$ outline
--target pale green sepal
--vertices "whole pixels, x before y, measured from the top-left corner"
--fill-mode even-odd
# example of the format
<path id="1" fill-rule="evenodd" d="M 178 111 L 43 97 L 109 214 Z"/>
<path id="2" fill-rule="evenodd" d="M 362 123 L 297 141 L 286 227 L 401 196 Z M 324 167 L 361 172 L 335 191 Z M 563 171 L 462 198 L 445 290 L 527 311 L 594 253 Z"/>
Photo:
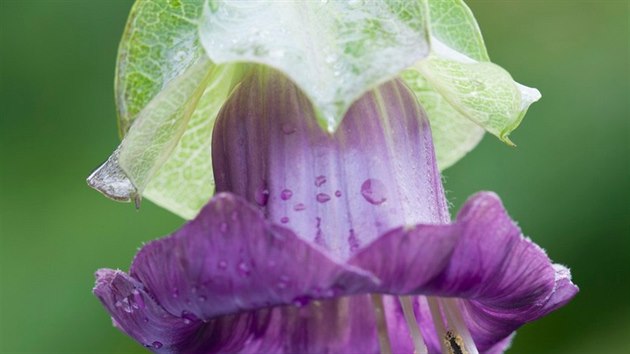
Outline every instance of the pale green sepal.
<path id="1" fill-rule="evenodd" d="M 189 120 L 196 108 L 197 104 L 210 80 L 213 69 L 217 68 L 206 58 L 202 57 L 182 75 L 170 81 L 166 88 L 161 91 L 138 115 L 121 144 L 120 148 L 119 163 L 138 191 L 142 193 L 152 177 L 168 158 L 177 145 L 185 131 Z"/>
<path id="2" fill-rule="evenodd" d="M 416 67 L 429 83 L 455 110 L 505 142 L 512 145 L 507 136 L 519 123 L 521 115 L 521 95 L 516 85 L 507 71 L 490 62 L 466 63 L 435 57 L 417 63 Z"/>
<path id="3" fill-rule="evenodd" d="M 157 204 L 188 220 L 194 218 L 200 209 L 204 206 L 214 193 L 214 182 L 211 155 L 211 143 L 213 127 L 217 115 L 236 83 L 240 81 L 240 77 L 243 71 L 240 64 L 230 64 L 217 67 L 213 73 L 212 81 L 198 102 L 197 107 L 189 121 L 187 128 L 176 147 L 167 160 L 152 178 L 143 194 Z"/>
<path id="4" fill-rule="evenodd" d="M 204 0 L 141 0 L 134 3 L 119 47 L 115 79 L 115 94 L 118 114 L 119 133 L 124 136 L 140 111 L 172 80 L 179 76 L 198 60 L 204 53 L 199 44 L 197 33 L 197 19 L 199 18 Z"/>
<path id="5" fill-rule="evenodd" d="M 472 12 L 462 0 L 424 0 L 428 1 L 430 17 L 430 21 L 429 26 L 431 35 L 455 51 L 463 54 L 477 61 L 489 61 L 489 57 L 485 47 L 484 41 L 481 32 Z"/>
<path id="6" fill-rule="evenodd" d="M 460 0 L 427 0 L 428 10 L 428 20 L 427 24 L 430 41 L 431 54 L 426 58 L 418 62 L 403 73 L 403 79 L 412 89 L 427 112 L 431 122 L 437 158 L 440 169 L 449 167 L 474 148 L 481 139 L 485 130 L 495 135 L 509 145 L 513 145 L 508 136 L 522 120 L 530 104 L 540 99 L 540 93 L 535 89 L 526 87 L 516 83 L 506 71 L 494 64 L 490 63 L 480 30 L 469 8 Z"/>
<path id="7" fill-rule="evenodd" d="M 453 108 L 445 99 L 428 84 L 427 80 L 414 69 L 410 69 L 403 72 L 401 76 L 410 89 L 414 92 L 428 116 L 430 120 L 433 140 L 439 169 L 443 170 L 451 166 L 475 147 L 482 140 L 484 133 L 484 129 Z"/>
<path id="8" fill-rule="evenodd" d="M 427 55 L 428 51 L 424 4 L 419 1 L 286 1 L 262 2 L 250 1 L 238 2 L 210 1 L 204 9 L 199 28 L 201 42 L 211 60 L 216 63 L 239 62 L 252 62 L 266 64 L 283 72 L 301 88 L 314 104 L 320 125 L 332 132 L 337 127 L 349 106 L 366 91 L 391 78 Z"/>

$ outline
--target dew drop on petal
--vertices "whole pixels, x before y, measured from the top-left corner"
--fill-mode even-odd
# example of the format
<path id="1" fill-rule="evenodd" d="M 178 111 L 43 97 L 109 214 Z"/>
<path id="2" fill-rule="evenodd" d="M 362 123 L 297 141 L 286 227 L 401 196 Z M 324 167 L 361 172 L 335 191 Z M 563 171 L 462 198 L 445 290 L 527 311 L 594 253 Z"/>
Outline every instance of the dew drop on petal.
<path id="1" fill-rule="evenodd" d="M 296 128 L 296 127 L 289 123 L 284 123 L 282 126 L 282 130 L 284 134 L 289 135 L 295 133 L 297 129 Z"/>
<path id="2" fill-rule="evenodd" d="M 266 206 L 268 202 L 269 196 L 269 191 L 267 188 L 266 184 L 263 184 L 256 190 L 255 195 L 255 202 L 261 206 Z"/>
<path id="3" fill-rule="evenodd" d="M 302 211 L 306 209 L 306 207 L 303 203 L 299 203 L 297 204 L 292 208 L 296 211 Z"/>
<path id="4" fill-rule="evenodd" d="M 239 263 L 238 268 L 239 273 L 243 276 L 249 276 L 251 272 L 251 270 L 245 261 Z"/>
<path id="5" fill-rule="evenodd" d="M 201 296 L 198 296 L 198 300 L 201 302 L 205 302 L 207 299 L 207 297 L 203 295 L 199 295 Z"/>
<path id="6" fill-rule="evenodd" d="M 293 193 L 290 189 L 284 189 L 283 191 L 282 189 L 280 196 L 282 200 L 288 200 L 292 197 Z"/>
<path id="7" fill-rule="evenodd" d="M 220 232 L 225 233 L 227 230 L 228 226 L 226 222 L 221 222 L 220 227 L 219 225 Z"/>
<path id="8" fill-rule="evenodd" d="M 315 186 L 319 187 L 323 185 L 327 181 L 325 176 L 321 175 L 319 176 L 317 176 L 315 180 Z"/>
<path id="9" fill-rule="evenodd" d="M 172 290 L 172 297 L 174 298 L 178 298 L 179 296 L 179 292 L 178 288 L 174 287 Z"/>
<path id="10" fill-rule="evenodd" d="M 331 198 L 328 194 L 324 193 L 318 193 L 316 196 L 316 200 L 321 203 L 323 203 L 328 202 Z"/>
<path id="11" fill-rule="evenodd" d="M 361 186 L 361 193 L 365 200 L 372 204 L 376 205 L 380 205 L 386 201 L 386 188 L 384 184 L 380 180 L 374 179 L 366 179 Z"/>
<path id="12" fill-rule="evenodd" d="M 227 267 L 227 262 L 224 260 L 222 260 L 218 262 L 217 267 L 222 270 L 226 269 Z"/>
<path id="13" fill-rule="evenodd" d="M 285 224 L 289 222 L 289 218 L 285 216 L 281 218 L 280 221 L 281 223 Z"/>
<path id="14" fill-rule="evenodd" d="M 342 196 L 342 192 L 340 190 L 336 190 L 338 191 L 335 191 L 334 195 L 337 197 L 341 197 Z"/>
<path id="15" fill-rule="evenodd" d="M 306 296 L 300 296 L 295 298 L 294 298 L 292 302 L 294 306 L 295 306 L 299 308 L 303 307 L 309 304 L 310 302 L 310 298 Z"/>
<path id="16" fill-rule="evenodd" d="M 142 296 L 138 290 L 134 289 L 132 292 L 134 301 L 134 303 L 138 309 L 144 309 L 146 306 L 144 300 Z"/>
<path id="17" fill-rule="evenodd" d="M 163 344 L 162 343 L 158 341 L 154 341 L 152 344 L 152 346 L 153 348 L 158 349 L 162 348 Z"/>

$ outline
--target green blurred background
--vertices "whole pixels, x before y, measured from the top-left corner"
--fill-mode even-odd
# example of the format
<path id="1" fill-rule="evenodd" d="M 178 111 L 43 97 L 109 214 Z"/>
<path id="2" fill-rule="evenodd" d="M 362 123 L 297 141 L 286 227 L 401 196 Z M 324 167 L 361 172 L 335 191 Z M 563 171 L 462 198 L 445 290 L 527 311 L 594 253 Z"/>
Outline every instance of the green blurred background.
<path id="1" fill-rule="evenodd" d="M 146 201 L 137 213 L 130 205 L 111 202 L 86 186 L 85 177 L 112 152 L 118 141 L 113 100 L 113 74 L 117 47 L 132 1 L 92 1 L 0 0 L 1 58 L 0 145 L 0 352 L 34 353 L 140 353 L 144 350 L 113 328 L 104 310 L 91 294 L 94 269 L 105 266 L 126 269 L 141 242 L 169 233 L 183 221 Z M 508 69 L 519 82 L 539 88 L 544 98 L 532 107 L 522 125 L 512 136 L 519 148 L 508 148 L 490 135 L 464 160 L 444 173 L 449 197 L 456 211 L 467 196 L 481 189 L 497 191 L 520 226 L 558 262 L 569 265 L 582 291 L 569 306 L 519 331 L 510 353 L 630 353 L 630 131 L 629 122 L 630 4 L 625 1 L 469 1 L 484 34 L 493 61 Z"/>

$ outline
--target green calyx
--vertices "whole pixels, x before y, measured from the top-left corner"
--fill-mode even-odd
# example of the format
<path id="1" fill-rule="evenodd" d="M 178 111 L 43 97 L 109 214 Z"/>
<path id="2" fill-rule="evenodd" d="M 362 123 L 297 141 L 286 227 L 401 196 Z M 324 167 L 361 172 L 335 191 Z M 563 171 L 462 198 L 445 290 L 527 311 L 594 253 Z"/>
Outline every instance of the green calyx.
<path id="1" fill-rule="evenodd" d="M 381 83 L 400 75 L 426 110 L 431 121 L 438 163 L 441 169 L 450 166 L 472 149 L 487 131 L 509 144 L 508 134 L 518 126 L 529 105 L 540 97 L 538 91 L 517 84 L 505 70 L 490 62 L 478 27 L 469 9 L 459 0 L 389 1 L 256 2 L 235 2 L 192 0 L 143 0 L 136 3 L 132 10 L 120 45 L 116 76 L 116 94 L 119 126 L 123 141 L 109 160 L 88 179 L 89 184 L 115 200 L 139 200 L 140 194 L 184 218 L 192 218 L 214 193 L 214 187 L 210 149 L 213 125 L 218 112 L 251 63 L 262 64 L 280 70 L 299 86 L 313 103 L 320 127 L 333 132 L 351 104 L 364 93 Z"/>

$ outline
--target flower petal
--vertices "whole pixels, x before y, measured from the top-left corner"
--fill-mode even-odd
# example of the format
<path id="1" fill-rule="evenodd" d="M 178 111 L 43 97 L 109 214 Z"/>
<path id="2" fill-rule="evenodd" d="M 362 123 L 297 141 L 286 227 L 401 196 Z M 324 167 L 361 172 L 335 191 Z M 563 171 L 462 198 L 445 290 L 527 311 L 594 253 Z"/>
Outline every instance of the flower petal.
<path id="1" fill-rule="evenodd" d="M 449 263 L 442 273 L 429 283 L 423 286 L 423 292 L 443 296 L 451 296 L 460 298 L 459 304 L 467 324 L 478 348 L 482 351 L 488 350 L 507 337 L 522 325 L 542 317 L 566 303 L 577 294 L 578 288 L 570 280 L 570 274 L 566 268 L 553 264 L 543 249 L 523 236 L 520 230 L 507 214 L 499 198 L 493 193 L 482 192 L 475 195 L 468 200 L 458 215 L 457 222 L 463 226 L 463 230 Z"/>
<path id="2" fill-rule="evenodd" d="M 201 321 L 191 318 L 182 318 L 174 316 L 167 312 L 147 294 L 142 284 L 122 272 L 109 269 L 101 269 L 96 274 L 97 282 L 93 291 L 110 313 L 115 326 L 144 345 L 157 352 L 170 352 L 187 345 L 188 338 L 194 335 L 201 325 Z"/>
<path id="3" fill-rule="evenodd" d="M 323 298 L 356 292 L 362 289 L 374 287 L 375 280 L 369 273 L 335 262 L 320 250 L 299 239 L 289 230 L 269 224 L 260 212 L 238 197 L 228 194 L 221 194 L 213 198 L 197 217 L 171 236 L 149 243 L 138 254 L 132 265 L 130 274 L 144 285 L 149 293 L 170 313 L 175 315 L 192 314 L 206 321 L 218 316 L 277 305 L 300 303 L 313 298 Z"/>
<path id="4" fill-rule="evenodd" d="M 393 294 L 418 294 L 460 298 L 459 305 L 477 346 L 481 351 L 488 350 L 525 323 L 539 318 L 565 304 L 577 293 L 578 289 L 570 280 L 570 273 L 565 267 L 552 264 L 543 250 L 528 239 L 524 238 L 515 223 L 510 219 L 497 196 L 492 193 L 478 193 L 465 204 L 455 224 L 444 226 L 418 226 L 407 230 L 397 229 L 379 239 L 364 249 L 348 263 L 371 272 L 381 279 L 381 291 Z M 426 315 L 420 317 L 430 343 L 439 343 L 434 328 L 421 318 L 431 318 Z"/>
<path id="5" fill-rule="evenodd" d="M 260 68 L 243 81 L 220 112 L 213 135 L 213 159 L 217 191 L 229 191 L 258 204 L 272 222 L 288 225 L 301 238 L 321 245 L 342 260 L 388 231 L 401 225 L 448 223 L 449 219 L 446 202 L 435 160 L 428 120 L 410 91 L 399 81 L 391 81 L 365 95 L 352 105 L 337 131 L 332 135 L 321 130 L 315 122 L 312 105 L 296 86 L 280 74 L 267 68 Z"/>

